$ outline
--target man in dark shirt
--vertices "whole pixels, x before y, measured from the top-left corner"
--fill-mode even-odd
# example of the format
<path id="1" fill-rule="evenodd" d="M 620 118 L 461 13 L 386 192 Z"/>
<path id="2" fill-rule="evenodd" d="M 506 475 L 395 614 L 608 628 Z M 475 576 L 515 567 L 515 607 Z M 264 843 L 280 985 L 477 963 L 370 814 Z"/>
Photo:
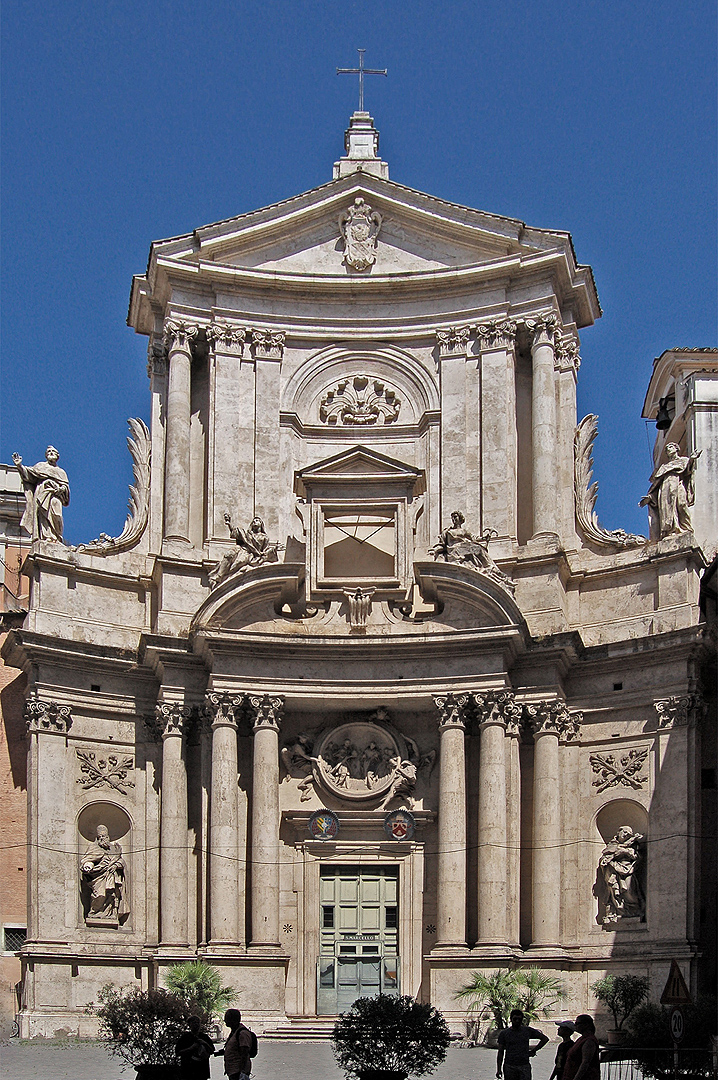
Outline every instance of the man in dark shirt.
<path id="1" fill-rule="evenodd" d="M 549 1041 L 544 1033 L 523 1024 L 524 1013 L 517 1009 L 510 1013 L 510 1027 L 502 1029 L 498 1037 L 497 1078 L 501 1080 L 503 1064 L 503 1080 L 531 1080 L 530 1058 Z M 529 1044 L 533 1040 L 538 1040 L 538 1045 L 532 1049 Z"/>

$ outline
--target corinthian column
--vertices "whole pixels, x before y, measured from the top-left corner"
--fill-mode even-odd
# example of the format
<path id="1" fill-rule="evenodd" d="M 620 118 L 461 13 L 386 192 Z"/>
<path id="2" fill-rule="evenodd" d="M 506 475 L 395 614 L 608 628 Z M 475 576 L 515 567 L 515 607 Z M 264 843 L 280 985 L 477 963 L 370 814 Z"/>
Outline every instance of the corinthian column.
<path id="1" fill-rule="evenodd" d="M 188 947 L 188 847 L 187 776 L 183 750 L 183 737 L 192 714 L 191 708 L 175 703 L 166 702 L 157 705 L 156 716 L 162 739 L 160 846 L 160 946 Z"/>
<path id="2" fill-rule="evenodd" d="M 507 854 L 506 723 L 515 723 L 521 713 L 521 707 L 516 705 L 511 691 L 494 691 L 487 694 L 475 696 L 480 732 L 478 854 L 478 947 L 483 950 L 489 947 L 507 949 Z"/>
<path id="3" fill-rule="evenodd" d="M 556 412 L 554 378 L 554 356 L 555 340 L 558 333 L 558 320 L 554 314 L 548 314 L 527 322 L 527 326 L 532 335 L 533 378 L 532 383 L 532 477 L 533 499 L 533 537 L 549 535 L 556 535 L 559 512 L 556 478 Z"/>
<path id="4" fill-rule="evenodd" d="M 168 352 L 169 371 L 166 427 L 164 536 L 168 539 L 177 539 L 189 542 L 190 448 L 191 378 L 191 343 L 197 336 L 199 327 L 184 322 L 171 320 L 165 324 L 165 336 Z"/>
<path id="5" fill-rule="evenodd" d="M 435 703 L 440 713 L 439 727 L 440 741 L 437 906 L 437 932 L 436 949 L 457 948 L 466 949 L 466 805 L 465 780 L 465 708 L 468 702 L 468 695 L 447 694 L 435 697 Z"/>
<path id="6" fill-rule="evenodd" d="M 533 837 L 532 890 L 532 949 L 560 949 L 561 870 L 561 854 L 560 843 L 562 834 L 560 804 L 559 765 L 559 736 L 571 719 L 563 702 L 542 702 L 525 707 L 534 737 Z"/>
<path id="7" fill-rule="evenodd" d="M 239 898 L 237 894 L 237 787 L 238 767 L 237 744 L 237 716 L 243 702 L 243 695 L 218 694 L 212 693 L 207 696 L 206 710 L 212 721 L 212 747 L 209 846 L 210 895 L 209 900 L 210 930 L 210 947 L 237 945 L 239 941 Z"/>
<path id="8" fill-rule="evenodd" d="M 261 696 L 249 696 L 249 702 L 254 712 L 254 740 L 252 806 L 252 840 L 251 861 L 252 933 L 251 948 L 279 950 L 279 752 L 278 739 L 284 702 L 283 697 L 266 695 Z"/>

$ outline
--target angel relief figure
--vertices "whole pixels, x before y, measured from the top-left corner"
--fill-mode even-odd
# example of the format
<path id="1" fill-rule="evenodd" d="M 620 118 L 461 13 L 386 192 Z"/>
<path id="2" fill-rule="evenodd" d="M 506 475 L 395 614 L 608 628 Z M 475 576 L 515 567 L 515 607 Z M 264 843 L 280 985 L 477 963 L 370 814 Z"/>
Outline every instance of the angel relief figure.
<path id="1" fill-rule="evenodd" d="M 253 518 L 248 528 L 233 527 L 230 514 L 225 512 L 224 519 L 236 544 L 236 549 L 225 554 L 209 574 L 209 588 L 213 589 L 229 575 L 256 567 L 268 562 L 277 562 L 279 543 L 269 541 L 262 519 L 257 516 Z"/>
<path id="2" fill-rule="evenodd" d="M 345 248 L 343 261 L 354 270 L 363 271 L 369 269 L 376 261 L 377 238 L 382 222 L 381 215 L 364 202 L 363 198 L 357 197 L 351 207 L 342 216 L 339 223 L 341 234 L 344 240 Z"/>

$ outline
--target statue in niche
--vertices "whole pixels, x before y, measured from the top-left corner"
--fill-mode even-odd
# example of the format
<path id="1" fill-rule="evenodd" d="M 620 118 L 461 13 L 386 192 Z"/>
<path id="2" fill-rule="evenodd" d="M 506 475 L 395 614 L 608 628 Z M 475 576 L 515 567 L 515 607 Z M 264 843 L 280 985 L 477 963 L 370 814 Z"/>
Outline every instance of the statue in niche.
<path id="1" fill-rule="evenodd" d="M 236 544 L 235 550 L 224 555 L 209 575 L 210 588 L 214 589 L 222 581 L 230 575 L 248 570 L 269 562 L 277 562 L 279 543 L 270 542 L 261 517 L 255 516 L 246 530 L 232 526 L 230 513 L 224 513 L 224 519 L 229 529 L 230 535 Z"/>
<path id="2" fill-rule="evenodd" d="M 488 550 L 488 544 L 491 538 L 496 535 L 495 530 L 488 529 L 480 536 L 476 536 L 465 528 L 465 517 L 461 511 L 456 510 L 451 515 L 451 527 L 444 530 L 439 534 L 438 542 L 430 551 L 434 559 L 468 566 L 489 577 L 505 588 L 514 591 L 515 586 L 509 577 L 500 570 L 491 557 Z"/>
<path id="3" fill-rule="evenodd" d="M 85 921 L 87 925 L 117 926 L 126 919 L 129 912 L 125 897 L 126 865 L 122 856 L 122 848 L 119 843 L 111 841 L 107 827 L 101 824 L 97 826 L 95 842 L 91 843 L 82 858 L 81 867 L 83 900 L 86 904 Z"/>
<path id="4" fill-rule="evenodd" d="M 622 826 L 606 846 L 600 857 L 593 892 L 598 901 L 597 922 L 608 927 L 617 923 L 623 918 L 643 918 L 645 914 L 645 898 L 637 870 L 641 857 L 637 846 L 644 837 L 627 826 Z"/>
<path id="5" fill-rule="evenodd" d="M 650 536 L 650 541 L 656 541 L 667 536 L 692 531 L 692 523 L 688 507 L 694 506 L 695 498 L 694 474 L 698 458 L 703 451 L 694 451 L 689 457 L 681 456 L 679 446 L 672 442 L 666 445 L 665 450 L 667 461 L 658 467 L 652 476 L 648 493 L 640 500 L 639 505 L 648 507 Z"/>
<path id="6" fill-rule="evenodd" d="M 63 525 L 62 508 L 69 505 L 70 493 L 68 478 L 64 470 L 56 465 L 60 455 L 55 447 L 50 444 L 45 451 L 45 461 L 29 467 L 23 465 L 21 455 L 13 452 L 12 459 L 20 474 L 26 499 L 26 507 L 20 524 L 30 533 L 33 540 L 40 539 L 63 543 Z"/>

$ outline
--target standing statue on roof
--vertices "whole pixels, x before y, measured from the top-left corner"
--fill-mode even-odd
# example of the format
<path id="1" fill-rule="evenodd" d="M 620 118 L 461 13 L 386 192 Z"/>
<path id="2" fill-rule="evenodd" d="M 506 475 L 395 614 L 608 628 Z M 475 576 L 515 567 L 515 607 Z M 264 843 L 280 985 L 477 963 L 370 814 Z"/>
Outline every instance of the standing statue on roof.
<path id="1" fill-rule="evenodd" d="M 639 505 L 648 507 L 650 534 L 650 540 L 655 541 L 671 535 L 692 531 L 693 526 L 688 508 L 694 505 L 695 499 L 694 474 L 698 458 L 703 451 L 694 451 L 689 457 L 681 456 L 679 445 L 671 441 L 665 448 L 667 460 L 654 471 L 648 493 L 640 500 Z"/>
<path id="2" fill-rule="evenodd" d="M 70 504 L 70 492 L 68 478 L 64 470 L 56 465 L 60 454 L 54 446 L 48 445 L 45 454 L 45 460 L 29 467 L 23 465 L 21 455 L 13 452 L 12 459 L 20 474 L 26 499 L 26 507 L 21 523 L 34 540 L 39 539 L 63 543 L 63 525 L 62 508 Z"/>

